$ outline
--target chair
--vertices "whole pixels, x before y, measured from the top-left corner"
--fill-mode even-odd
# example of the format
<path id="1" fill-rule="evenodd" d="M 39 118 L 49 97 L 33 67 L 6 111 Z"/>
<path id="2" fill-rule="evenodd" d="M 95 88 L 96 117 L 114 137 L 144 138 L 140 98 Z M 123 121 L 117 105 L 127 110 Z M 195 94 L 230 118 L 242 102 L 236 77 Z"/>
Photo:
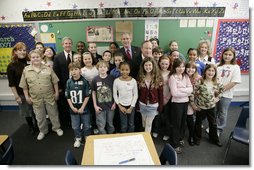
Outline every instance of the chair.
<path id="1" fill-rule="evenodd" d="M 78 164 L 74 155 L 72 151 L 71 150 L 67 150 L 65 157 L 65 161 L 66 165 L 78 165 Z"/>
<path id="2" fill-rule="evenodd" d="M 13 141 L 12 138 L 9 137 L 6 141 L 2 144 L 1 149 L 3 151 L 3 155 L 1 157 L 0 161 L 0 165 L 12 165 L 12 163 L 14 159 Z"/>
<path id="3" fill-rule="evenodd" d="M 160 159 L 161 164 L 163 165 L 167 164 L 165 163 L 168 162 L 170 166 L 171 165 L 177 165 L 177 155 L 174 149 L 170 144 L 166 143 L 162 152 L 159 159 Z"/>
<path id="4" fill-rule="evenodd" d="M 249 129 L 246 128 L 247 120 L 249 117 L 249 106 L 243 106 L 237 122 L 234 128 L 229 137 L 229 139 L 226 147 L 226 151 L 224 156 L 223 163 L 223 165 L 227 156 L 228 152 L 231 142 L 232 139 L 236 141 L 237 142 L 247 145 L 249 145 Z"/>

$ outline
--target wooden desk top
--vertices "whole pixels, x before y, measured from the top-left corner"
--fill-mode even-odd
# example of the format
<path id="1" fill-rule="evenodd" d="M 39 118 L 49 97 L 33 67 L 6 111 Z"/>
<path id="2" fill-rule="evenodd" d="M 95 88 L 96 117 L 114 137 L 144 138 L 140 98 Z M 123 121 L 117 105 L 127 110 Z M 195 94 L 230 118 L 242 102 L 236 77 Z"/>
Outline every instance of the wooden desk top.
<path id="1" fill-rule="evenodd" d="M 8 137 L 8 135 L 0 135 L 0 145 L 2 145 Z"/>
<path id="2" fill-rule="evenodd" d="M 98 139 L 109 138 L 119 137 L 133 135 L 139 135 L 139 134 L 143 135 L 144 138 L 151 156 L 155 165 L 161 165 L 157 152 L 152 139 L 150 133 L 144 132 L 138 132 L 136 133 L 122 133 L 116 134 L 98 135 L 92 135 L 87 137 L 83 153 L 81 165 L 94 165 L 94 139 Z"/>

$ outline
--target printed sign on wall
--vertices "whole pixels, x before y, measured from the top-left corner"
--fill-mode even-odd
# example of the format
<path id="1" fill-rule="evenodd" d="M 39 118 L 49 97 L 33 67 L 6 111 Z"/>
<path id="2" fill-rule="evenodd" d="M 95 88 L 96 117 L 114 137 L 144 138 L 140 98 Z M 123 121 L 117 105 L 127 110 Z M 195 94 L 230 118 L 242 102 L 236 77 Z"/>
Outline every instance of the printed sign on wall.
<path id="1" fill-rule="evenodd" d="M 237 64 L 240 66 L 242 73 L 248 73 L 249 71 L 249 66 L 250 46 L 250 33 L 249 20 L 242 20 L 236 19 L 228 20 L 222 19 L 218 21 L 218 25 L 217 29 L 214 52 L 216 61 L 219 62 L 223 50 L 228 47 L 232 47 L 235 48 L 236 52 Z"/>

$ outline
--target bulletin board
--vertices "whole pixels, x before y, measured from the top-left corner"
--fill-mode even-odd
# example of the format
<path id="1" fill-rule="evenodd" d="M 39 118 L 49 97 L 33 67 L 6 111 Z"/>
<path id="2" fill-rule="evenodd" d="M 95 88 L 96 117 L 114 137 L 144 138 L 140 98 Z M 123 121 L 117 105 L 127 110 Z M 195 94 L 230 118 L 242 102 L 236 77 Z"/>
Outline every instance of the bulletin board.
<path id="1" fill-rule="evenodd" d="M 28 52 L 34 48 L 35 48 L 35 41 L 34 37 L 35 33 L 34 24 L 3 24 L 1 25 L 0 26 L 0 73 L 0 78 L 6 78 L 7 76 L 7 67 L 11 60 L 12 53 L 12 49 L 14 45 L 18 42 L 23 42 L 26 44 Z"/>
<path id="2" fill-rule="evenodd" d="M 82 41 L 86 42 L 86 28 L 89 26 L 111 26 L 115 30 L 114 34 L 117 32 L 116 23 L 123 22 L 132 22 L 131 28 L 133 31 L 133 38 L 132 45 L 140 47 L 142 42 L 145 40 L 145 19 L 140 19 L 136 20 L 127 20 L 129 21 L 117 20 L 85 21 L 57 22 L 39 22 L 39 28 L 47 26 L 48 30 L 44 32 L 40 30 L 41 33 L 54 33 L 56 38 L 56 43 L 57 53 L 63 50 L 61 43 L 63 37 L 67 36 L 72 38 L 74 44 L 73 46 L 73 50 L 76 51 L 75 46 L 78 41 Z M 204 26 L 199 28 L 198 25 L 194 27 L 186 27 L 184 28 L 180 27 L 180 19 L 159 19 L 159 35 L 160 47 L 164 49 L 164 51 L 168 52 L 168 44 L 170 40 L 177 40 L 179 44 L 179 51 L 185 55 L 186 55 L 187 51 L 190 47 L 195 48 L 198 46 L 198 42 L 202 39 L 207 39 L 211 41 L 212 37 L 210 33 L 214 32 L 213 31 L 213 27 L 208 27 Z M 97 42 L 98 47 L 103 46 L 107 46 L 110 44 L 107 42 Z M 114 39 L 121 47 L 122 45 L 119 39 L 117 39 L 115 34 Z"/>
<path id="3" fill-rule="evenodd" d="M 235 19 L 229 19 L 231 20 L 225 19 L 219 19 L 218 22 L 216 37 L 214 48 L 214 52 L 216 61 L 219 62 L 221 57 L 222 52 L 225 48 L 230 47 L 231 47 L 235 48 L 236 52 L 237 63 L 240 67 L 242 73 L 249 73 L 249 66 L 250 46 L 250 29 L 249 20 Z"/>

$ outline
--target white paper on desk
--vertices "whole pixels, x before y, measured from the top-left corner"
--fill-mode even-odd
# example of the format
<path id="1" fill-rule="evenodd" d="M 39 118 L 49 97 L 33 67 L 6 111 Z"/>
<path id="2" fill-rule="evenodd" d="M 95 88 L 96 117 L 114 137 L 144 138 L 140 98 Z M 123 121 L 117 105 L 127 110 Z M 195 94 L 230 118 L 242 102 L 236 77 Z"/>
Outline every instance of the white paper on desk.
<path id="1" fill-rule="evenodd" d="M 154 163 L 152 159 L 149 151 L 145 141 L 142 135 L 132 135 L 130 136 L 117 137 L 113 138 L 97 139 L 94 140 L 94 165 L 119 165 L 119 162 L 130 159 L 135 158 L 135 160 L 121 164 L 122 165 L 154 165 Z"/>

